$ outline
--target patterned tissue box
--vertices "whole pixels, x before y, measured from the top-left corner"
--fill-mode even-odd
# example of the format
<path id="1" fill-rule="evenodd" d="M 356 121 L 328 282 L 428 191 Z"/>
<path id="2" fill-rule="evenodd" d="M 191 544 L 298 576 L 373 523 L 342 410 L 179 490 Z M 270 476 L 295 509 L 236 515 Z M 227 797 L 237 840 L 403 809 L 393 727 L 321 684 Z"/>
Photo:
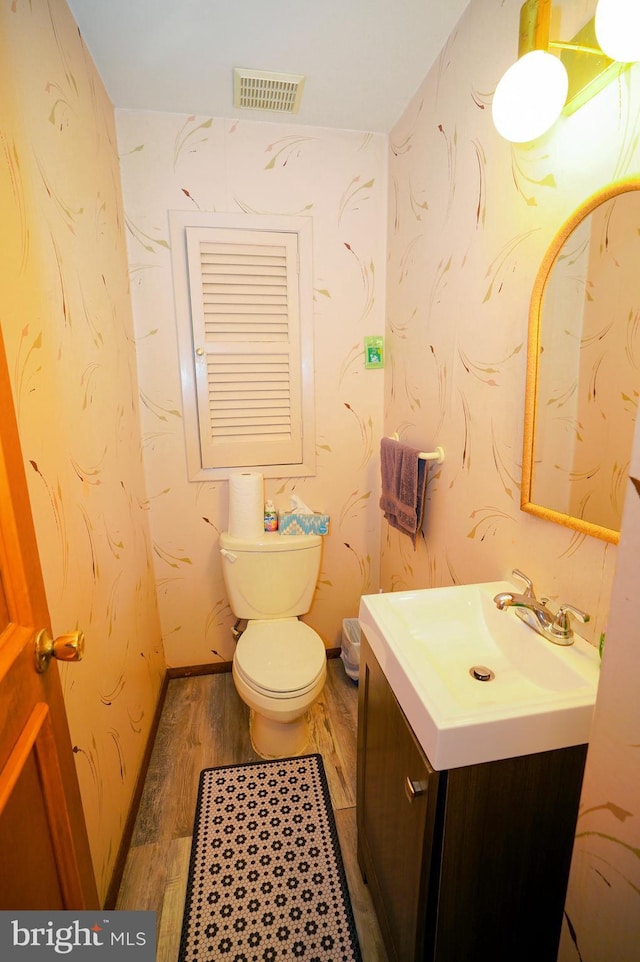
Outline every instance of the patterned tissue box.
<path id="1" fill-rule="evenodd" d="M 317 513 L 311 514 L 305 514 L 293 512 L 282 512 L 279 517 L 279 530 L 282 535 L 313 534 L 328 535 L 329 519 L 329 515 Z"/>

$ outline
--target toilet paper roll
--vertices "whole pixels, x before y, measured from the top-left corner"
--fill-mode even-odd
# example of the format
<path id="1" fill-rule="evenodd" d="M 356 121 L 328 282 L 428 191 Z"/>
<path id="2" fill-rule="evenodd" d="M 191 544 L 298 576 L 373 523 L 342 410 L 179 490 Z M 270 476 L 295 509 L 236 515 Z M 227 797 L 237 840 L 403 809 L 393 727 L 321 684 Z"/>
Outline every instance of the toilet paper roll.
<path id="1" fill-rule="evenodd" d="M 228 531 L 231 536 L 243 539 L 252 539 L 264 534 L 264 489 L 263 474 L 248 471 L 229 475 L 229 522 Z"/>

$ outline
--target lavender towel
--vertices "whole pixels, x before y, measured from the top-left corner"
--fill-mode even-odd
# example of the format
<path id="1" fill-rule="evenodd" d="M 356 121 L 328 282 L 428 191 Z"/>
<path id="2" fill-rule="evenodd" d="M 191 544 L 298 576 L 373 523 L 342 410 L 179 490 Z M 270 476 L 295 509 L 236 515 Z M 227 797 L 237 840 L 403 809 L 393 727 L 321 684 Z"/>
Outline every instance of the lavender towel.
<path id="1" fill-rule="evenodd" d="M 419 450 L 389 438 L 381 438 L 381 466 L 382 492 L 379 504 L 388 523 L 409 536 L 415 548 L 418 533 L 422 523 L 424 507 L 427 469 L 426 461 L 419 458 Z"/>

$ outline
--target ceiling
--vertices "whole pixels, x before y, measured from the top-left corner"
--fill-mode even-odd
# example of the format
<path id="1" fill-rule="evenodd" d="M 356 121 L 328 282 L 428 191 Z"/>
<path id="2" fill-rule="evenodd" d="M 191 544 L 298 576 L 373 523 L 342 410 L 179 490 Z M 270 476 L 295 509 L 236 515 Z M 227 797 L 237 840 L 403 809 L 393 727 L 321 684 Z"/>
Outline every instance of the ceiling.
<path id="1" fill-rule="evenodd" d="M 389 133 L 439 53 L 470 0 L 67 0 L 115 108 L 187 113 Z M 233 107 L 233 67 L 304 75 L 305 83 L 298 114 Z"/>

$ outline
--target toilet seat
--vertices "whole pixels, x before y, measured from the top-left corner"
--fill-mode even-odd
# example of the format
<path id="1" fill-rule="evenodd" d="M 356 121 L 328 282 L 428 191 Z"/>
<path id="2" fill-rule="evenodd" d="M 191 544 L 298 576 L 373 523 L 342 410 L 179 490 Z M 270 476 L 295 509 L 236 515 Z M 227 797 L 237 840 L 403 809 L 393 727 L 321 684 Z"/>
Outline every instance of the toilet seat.
<path id="1" fill-rule="evenodd" d="M 297 698 L 314 688 L 325 669 L 326 651 L 321 639 L 314 630 L 296 618 L 250 621 L 238 641 L 234 658 L 234 667 L 240 678 L 255 691 L 272 698 Z"/>

